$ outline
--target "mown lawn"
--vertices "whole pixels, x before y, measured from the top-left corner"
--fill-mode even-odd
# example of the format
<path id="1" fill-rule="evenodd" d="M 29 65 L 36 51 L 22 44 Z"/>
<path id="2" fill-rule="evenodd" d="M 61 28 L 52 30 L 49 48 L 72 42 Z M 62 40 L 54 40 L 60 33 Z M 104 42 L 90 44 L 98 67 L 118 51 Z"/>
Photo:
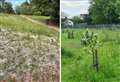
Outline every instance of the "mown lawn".
<path id="1" fill-rule="evenodd" d="M 75 34 L 75 38 L 73 39 L 68 39 L 67 36 L 67 31 L 70 31 L 65 29 L 64 28 L 64 32 L 62 34 L 62 42 L 61 40 L 62 48 L 62 82 L 120 82 L 120 29 L 96 29 L 92 28 L 94 29 L 89 29 L 89 31 L 96 33 L 97 33 L 100 44 L 99 49 L 98 47 L 99 65 L 99 72 L 96 72 L 92 65 L 93 60 L 92 59 L 92 55 L 90 55 L 83 45 L 82 46 L 80 42 L 82 34 L 87 30 L 85 29 L 73 29 Z"/>
<path id="2" fill-rule="evenodd" d="M 20 17 L 21 16 L 15 15 L 1 14 L 0 15 L 0 27 L 9 29 L 9 28 L 16 31 L 29 32 L 41 35 L 53 36 L 57 36 L 59 34 L 53 30 L 46 27 L 42 25 L 33 24 L 33 23 L 25 19 Z M 43 20 L 43 18 L 40 19 Z"/>

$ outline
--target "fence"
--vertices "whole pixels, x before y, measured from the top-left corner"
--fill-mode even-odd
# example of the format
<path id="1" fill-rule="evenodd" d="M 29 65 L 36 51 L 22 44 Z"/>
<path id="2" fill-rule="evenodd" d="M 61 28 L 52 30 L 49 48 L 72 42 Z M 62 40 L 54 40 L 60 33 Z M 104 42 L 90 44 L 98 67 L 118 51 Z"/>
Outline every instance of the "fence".
<path id="1" fill-rule="evenodd" d="M 120 24 L 93 24 L 89 25 L 85 23 L 81 23 L 79 24 L 75 24 L 74 23 L 73 28 L 112 28 L 113 27 L 120 28 Z M 65 27 L 63 26 L 63 28 L 67 28 Z"/>
<path id="2" fill-rule="evenodd" d="M 120 24 L 99 24 L 93 25 L 81 24 L 75 24 L 74 27 L 78 28 L 82 27 L 91 28 L 95 27 L 93 28 L 108 28 L 115 27 L 119 28 L 120 26 Z"/>

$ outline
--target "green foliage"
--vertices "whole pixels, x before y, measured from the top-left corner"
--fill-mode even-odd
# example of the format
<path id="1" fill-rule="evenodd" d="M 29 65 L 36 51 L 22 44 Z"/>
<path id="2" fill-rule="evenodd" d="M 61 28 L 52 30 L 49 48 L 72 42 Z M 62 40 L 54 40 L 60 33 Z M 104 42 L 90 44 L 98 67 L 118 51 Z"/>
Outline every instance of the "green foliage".
<path id="1" fill-rule="evenodd" d="M 50 13 L 51 19 L 52 20 L 57 23 L 61 22 L 59 20 L 59 12 L 60 14 L 59 10 L 60 12 L 59 6 L 60 8 L 59 4 L 60 0 L 53 0 L 51 4 L 51 7 L 52 9 Z"/>
<path id="2" fill-rule="evenodd" d="M 39 9 L 37 10 L 41 12 L 41 15 L 49 15 L 51 10 L 51 2 L 48 0 L 43 0 L 45 1 L 41 0 L 31 0 L 31 3 L 37 7 L 35 8 Z"/>
<path id="3" fill-rule="evenodd" d="M 89 8 L 89 13 L 92 19 L 92 23 L 99 24 L 103 23 L 102 24 L 104 23 L 105 24 L 118 23 L 118 19 L 119 15 L 116 11 L 116 10 L 118 7 L 116 5 L 116 1 L 118 0 L 92 0 L 91 3 L 90 10 Z M 118 1 L 117 3 L 119 3 Z"/>
<path id="4" fill-rule="evenodd" d="M 24 19 L 24 18 L 21 17 L 16 15 L 12 15 L 0 14 L 0 20 L 3 20 L 1 21 L 0 22 L 0 27 L 6 28 L 9 29 L 9 28 L 16 31 L 29 32 L 31 33 L 44 35 L 51 36 L 55 36 L 58 34 L 56 32 L 50 29 L 43 25 L 41 25 L 33 24 L 33 23 L 29 21 Z"/>
<path id="5" fill-rule="evenodd" d="M 120 0 L 117 0 L 115 5 L 116 7 L 116 12 L 117 12 L 119 16 L 119 21 L 120 19 Z"/>
<path id="6" fill-rule="evenodd" d="M 19 14 L 32 15 L 33 13 L 33 11 L 32 6 L 27 2 L 22 3 L 20 6 L 16 6 L 16 13 Z"/>
<path id="7" fill-rule="evenodd" d="M 94 32 L 91 32 L 91 33 L 87 30 L 83 36 L 81 40 L 82 43 L 85 43 L 82 45 L 85 45 L 85 49 L 87 46 L 87 51 L 88 51 L 91 56 L 92 54 L 93 59 L 92 57 L 93 62 L 93 66 L 96 70 L 98 73 L 99 69 L 99 67 L 98 58 L 99 60 L 98 55 L 98 51 L 99 47 L 98 49 L 99 46 L 98 37 L 95 33 L 94 35 Z"/>
<path id="8" fill-rule="evenodd" d="M 74 39 L 74 31 L 72 30 L 70 31 L 68 31 L 68 39 Z"/>
<path id="9" fill-rule="evenodd" d="M 73 57 L 73 54 L 72 53 L 68 51 L 63 48 L 61 48 L 62 57 L 63 55 L 65 58 L 69 58 Z"/>
<path id="10" fill-rule="evenodd" d="M 1 0 L 0 3 L 0 12 L 5 13 L 14 13 L 14 11 L 12 7 L 12 4 L 9 2 L 5 2 L 5 0 Z"/>
<path id="11" fill-rule="evenodd" d="M 12 4 L 8 2 L 6 2 L 4 3 L 3 12 L 8 13 L 14 13 L 14 11 L 12 7 Z"/>
<path id="12" fill-rule="evenodd" d="M 41 12 L 41 15 L 46 15 L 51 17 L 51 20 L 56 21 L 54 22 L 59 23 L 59 0 L 32 0 L 31 3 L 37 7 L 35 8 L 39 9 L 37 10 Z"/>
<path id="13" fill-rule="evenodd" d="M 120 35 L 120 29 L 118 28 L 112 30 L 106 29 L 108 28 L 102 29 L 97 29 L 93 28 L 88 30 L 91 32 L 93 32 L 98 34 L 99 36 L 98 41 L 101 43 L 98 52 L 100 66 L 99 67 L 99 71 L 97 72 L 93 69 L 93 65 L 92 56 L 90 55 L 89 54 L 88 50 L 85 49 L 85 46 L 80 44 L 80 38 L 81 40 L 83 33 L 87 30 L 85 29 L 74 29 L 75 34 L 75 38 L 73 39 L 67 39 L 67 32 L 62 33 L 62 48 L 64 48 L 63 52 L 68 51 L 66 52 L 70 52 L 71 55 L 72 53 L 72 57 L 69 57 L 69 53 L 65 53 L 63 54 L 62 52 L 62 82 L 109 82 L 119 82 L 120 80 L 119 76 L 120 72 L 120 53 L 119 48 L 120 50 L 120 43 L 118 43 L 118 35 Z M 104 41 L 105 37 L 106 39 L 106 33 L 109 38 L 109 40 Z M 67 30 L 65 29 L 64 29 L 65 31 Z"/>
<path id="14" fill-rule="evenodd" d="M 75 23 L 73 24 L 78 24 L 82 22 L 83 22 L 79 16 L 74 16 L 71 20 Z"/>
<path id="15" fill-rule="evenodd" d="M 33 15 L 39 15 L 46 16 L 50 16 L 50 19 L 55 22 L 58 23 L 59 23 L 59 0 L 30 0 L 30 2 L 25 2 L 21 4 L 21 5 L 16 7 L 16 13 L 18 14 Z"/>
<path id="16" fill-rule="evenodd" d="M 2 6 L 0 6 L 0 12 L 2 12 Z"/>
<path id="17" fill-rule="evenodd" d="M 39 16 L 34 15 L 30 16 L 32 19 L 42 22 L 47 22 L 45 21 L 50 19 L 50 17 L 48 16 Z"/>

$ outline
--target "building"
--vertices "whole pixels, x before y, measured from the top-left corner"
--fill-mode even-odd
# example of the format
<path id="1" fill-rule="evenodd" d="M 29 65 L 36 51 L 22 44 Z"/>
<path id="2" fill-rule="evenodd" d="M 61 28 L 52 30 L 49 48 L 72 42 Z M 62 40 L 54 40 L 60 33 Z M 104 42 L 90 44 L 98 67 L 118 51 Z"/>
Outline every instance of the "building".
<path id="1" fill-rule="evenodd" d="M 75 25 L 74 24 L 70 19 L 66 19 L 64 22 L 64 27 L 67 28 L 71 28 Z"/>
<path id="2" fill-rule="evenodd" d="M 88 14 L 80 14 L 81 19 L 83 20 L 89 16 Z"/>

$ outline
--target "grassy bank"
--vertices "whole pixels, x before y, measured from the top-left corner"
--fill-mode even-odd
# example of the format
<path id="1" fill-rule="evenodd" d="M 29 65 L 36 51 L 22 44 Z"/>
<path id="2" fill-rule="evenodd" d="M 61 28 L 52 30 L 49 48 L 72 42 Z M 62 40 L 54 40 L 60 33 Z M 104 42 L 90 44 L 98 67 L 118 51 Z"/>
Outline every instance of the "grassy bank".
<path id="1" fill-rule="evenodd" d="M 15 15 L 1 14 L 0 15 L 0 26 L 4 28 L 9 28 L 16 31 L 29 32 L 37 34 L 45 35 L 50 36 L 55 36 L 58 34 L 56 32 L 42 25 L 38 25 L 34 24 L 31 22 L 25 19 L 20 17 L 21 16 Z M 41 19 L 42 21 L 42 18 Z"/>
<path id="2" fill-rule="evenodd" d="M 11 75 L 14 71 L 15 79 L 19 82 L 21 82 L 21 78 L 22 79 L 26 81 L 29 79 L 23 79 L 31 76 L 28 75 L 31 74 L 32 82 L 39 81 L 37 80 L 41 81 L 44 79 L 45 82 L 51 81 L 49 82 L 53 82 L 52 81 L 58 82 L 59 72 L 58 65 L 59 67 L 58 61 L 59 63 L 59 51 L 58 53 L 59 45 L 59 39 L 58 34 L 57 32 L 52 30 L 47 27 L 41 25 L 35 24 L 29 21 L 18 15 L 12 15 L 4 14 L 0 14 L 0 68 L 1 72 L 0 81 L 5 80 L 3 81 L 10 82 L 12 81 Z M 49 75 L 49 78 L 46 77 Z M 53 72 L 56 71 L 57 69 L 57 72 Z M 52 78 L 54 79 L 51 79 Z"/>
<path id="3" fill-rule="evenodd" d="M 38 16 L 32 15 L 34 16 L 29 16 L 33 19 L 41 22 L 47 22 L 45 21 L 51 18 L 48 16 Z"/>
<path id="4" fill-rule="evenodd" d="M 63 34 L 62 32 L 62 82 L 120 82 L 120 47 L 120 29 L 112 29 L 114 30 L 106 29 L 96 29 L 92 28 L 94 29 L 89 29 L 89 31 L 96 33 L 97 33 L 99 42 L 100 42 L 100 45 L 98 49 L 99 63 L 99 72 L 96 72 L 92 65 L 92 54 L 91 56 L 82 44 L 81 46 L 81 42 L 80 42 L 82 34 L 87 30 L 85 29 L 74 29 L 75 38 L 73 39 L 68 39 L 67 36 L 67 30 L 65 29 Z"/>

